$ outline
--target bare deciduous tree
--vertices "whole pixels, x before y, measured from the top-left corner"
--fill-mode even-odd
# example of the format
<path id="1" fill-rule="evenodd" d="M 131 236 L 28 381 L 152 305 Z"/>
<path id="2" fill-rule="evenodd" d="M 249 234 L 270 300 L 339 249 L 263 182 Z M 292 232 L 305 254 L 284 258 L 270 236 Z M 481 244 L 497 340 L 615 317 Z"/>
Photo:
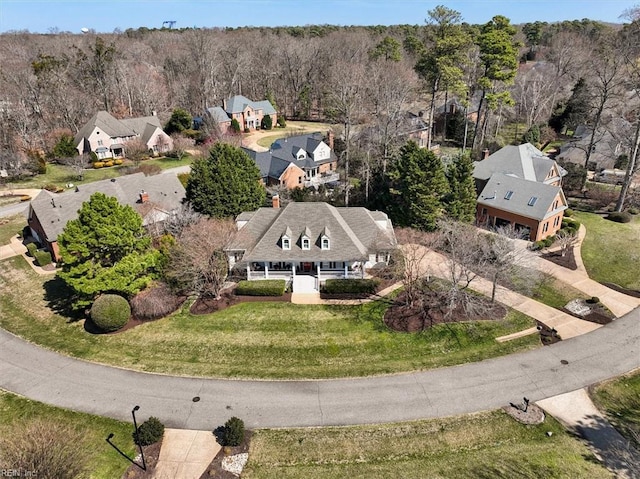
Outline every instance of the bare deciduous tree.
<path id="1" fill-rule="evenodd" d="M 178 134 L 174 134 L 170 137 L 172 138 L 173 146 L 172 152 L 174 157 L 179 161 L 181 161 L 187 153 L 189 149 L 193 148 L 195 144 L 194 140 L 183 136 Z"/>
<path id="2" fill-rule="evenodd" d="M 234 221 L 225 219 L 201 218 L 198 222 L 185 227 L 177 240 L 177 244 L 170 250 L 169 263 L 165 272 L 165 277 L 172 286 L 184 293 L 191 293 L 206 297 L 217 298 L 228 274 L 228 262 L 226 254 L 223 250 L 236 230 Z"/>
<path id="3" fill-rule="evenodd" d="M 395 273 L 395 277 L 400 279 L 403 285 L 404 291 L 408 305 L 412 307 L 420 298 L 423 291 L 422 284 L 424 280 L 429 281 L 431 275 L 429 257 L 433 252 L 432 248 L 437 240 L 437 235 L 433 233 L 429 233 L 410 228 L 397 228 L 395 231 L 397 241 L 400 246 L 397 257 L 394 258 Z"/>

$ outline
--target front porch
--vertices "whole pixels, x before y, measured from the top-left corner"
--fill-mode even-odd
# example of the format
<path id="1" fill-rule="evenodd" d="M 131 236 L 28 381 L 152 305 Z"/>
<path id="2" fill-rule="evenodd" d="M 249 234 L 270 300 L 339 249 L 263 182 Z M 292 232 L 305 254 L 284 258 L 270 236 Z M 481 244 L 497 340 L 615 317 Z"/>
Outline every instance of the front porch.
<path id="1" fill-rule="evenodd" d="M 305 187 L 316 187 L 322 184 L 330 183 L 335 182 L 339 182 L 340 178 L 338 173 L 334 171 L 330 171 L 322 173 L 319 173 L 319 168 L 314 168 L 316 169 L 306 171 L 306 174 L 304 184 Z"/>
<path id="2" fill-rule="evenodd" d="M 246 270 L 247 280 L 282 279 L 296 284 L 296 277 L 304 276 L 308 278 L 314 278 L 315 289 L 319 291 L 320 286 L 326 279 L 360 279 L 365 277 L 364 267 L 361 262 L 312 262 L 295 262 L 291 263 L 277 262 L 251 262 L 246 265 Z"/>

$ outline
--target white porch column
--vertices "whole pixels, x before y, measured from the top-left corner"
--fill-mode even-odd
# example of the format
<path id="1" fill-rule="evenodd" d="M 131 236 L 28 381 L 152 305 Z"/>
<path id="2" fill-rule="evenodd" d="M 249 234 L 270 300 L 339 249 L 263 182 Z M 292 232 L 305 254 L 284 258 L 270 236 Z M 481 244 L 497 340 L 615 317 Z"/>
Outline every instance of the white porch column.
<path id="1" fill-rule="evenodd" d="M 292 263 L 292 278 L 295 278 L 296 274 L 296 270 L 295 263 Z"/>
<path id="2" fill-rule="evenodd" d="M 318 285 L 320 284 L 321 274 L 321 266 L 320 268 L 321 263 L 318 263 L 317 268 L 317 277 Z"/>
<path id="3" fill-rule="evenodd" d="M 344 278 L 347 279 L 348 277 L 348 265 L 346 261 L 344 264 Z"/>
<path id="4" fill-rule="evenodd" d="M 264 263 L 265 271 L 265 279 L 269 279 L 269 275 L 268 264 L 267 262 Z"/>
<path id="5" fill-rule="evenodd" d="M 246 269 L 247 273 L 247 280 L 248 280 L 252 279 L 250 277 L 250 263 L 247 263 Z"/>

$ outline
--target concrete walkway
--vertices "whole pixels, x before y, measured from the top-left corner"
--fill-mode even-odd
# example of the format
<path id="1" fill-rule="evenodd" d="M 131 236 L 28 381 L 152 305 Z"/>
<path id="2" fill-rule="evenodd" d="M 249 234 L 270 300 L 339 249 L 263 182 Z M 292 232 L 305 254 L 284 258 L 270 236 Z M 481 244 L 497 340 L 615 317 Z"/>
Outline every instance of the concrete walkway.
<path id="1" fill-rule="evenodd" d="M 539 401 L 537 405 L 556 418 L 566 427 L 583 438 L 599 459 L 603 462 L 606 467 L 615 473 L 617 477 L 631 479 L 637 478 L 640 471 L 640 453 L 633 448 L 628 447 L 627 439 L 623 438 L 594 405 L 585 389 L 579 389 L 574 391 Z"/>
<path id="2" fill-rule="evenodd" d="M 0 260 L 2 260 L 24 254 L 27 252 L 27 248 L 23 245 L 22 240 L 17 237 L 17 235 L 12 237 L 9 244 L 4 245 L 0 246 Z"/>
<path id="3" fill-rule="evenodd" d="M 153 479 L 199 479 L 221 448 L 212 432 L 208 431 L 176 429 L 166 428 L 158 462 L 153 475 Z"/>
<path id="4" fill-rule="evenodd" d="M 582 260 L 581 253 L 581 249 L 582 243 L 587 233 L 586 228 L 581 224 L 578 234 L 578 239 L 573 249 L 574 256 L 578 267 L 575 271 L 563 267 L 537 256 L 533 265 L 536 269 L 549 274 L 590 296 L 596 296 L 617 317 L 624 315 L 640 305 L 640 298 L 636 298 L 619 292 L 605 286 L 589 278 L 588 274 Z M 523 247 L 521 243 L 519 247 Z"/>

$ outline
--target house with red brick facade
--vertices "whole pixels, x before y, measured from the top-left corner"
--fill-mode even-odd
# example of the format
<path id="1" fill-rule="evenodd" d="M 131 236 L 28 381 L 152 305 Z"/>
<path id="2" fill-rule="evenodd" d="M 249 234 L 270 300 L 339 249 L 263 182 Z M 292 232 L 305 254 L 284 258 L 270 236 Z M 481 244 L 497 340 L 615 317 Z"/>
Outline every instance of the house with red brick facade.
<path id="1" fill-rule="evenodd" d="M 325 183 L 337 182 L 339 178 L 337 171 L 337 158 L 333 150 L 333 133 L 329 131 L 326 142 L 321 132 L 288 137 L 277 140 L 272 144 L 269 151 L 261 152 L 246 148 L 242 148 L 256 163 L 260 170 L 263 183 L 267 186 L 278 186 L 288 189 L 293 189 L 299 187 L 315 187 Z"/>
<path id="2" fill-rule="evenodd" d="M 519 146 L 510 145 L 505 147 L 484 159 L 474 164 L 474 177 L 478 194 L 476 223 L 487 227 L 512 226 L 526 233 L 531 241 L 538 241 L 556 234 L 561 227 L 564 213 L 568 206 L 566 198 L 561 187 L 562 177 L 567 173 L 558 164 L 532 145 L 527 143 Z"/>
<path id="3" fill-rule="evenodd" d="M 275 125 L 277 121 L 277 113 L 272 104 L 267 100 L 257 101 L 253 101 L 242 95 L 237 95 L 223 101 L 223 106 L 211 107 L 207 109 L 207 113 L 210 119 L 217 124 L 220 131 L 224 134 L 230 129 L 232 120 L 236 119 L 241 129 L 255 130 L 261 128 L 263 118 L 266 116 L 271 116 L 272 124 Z"/>

